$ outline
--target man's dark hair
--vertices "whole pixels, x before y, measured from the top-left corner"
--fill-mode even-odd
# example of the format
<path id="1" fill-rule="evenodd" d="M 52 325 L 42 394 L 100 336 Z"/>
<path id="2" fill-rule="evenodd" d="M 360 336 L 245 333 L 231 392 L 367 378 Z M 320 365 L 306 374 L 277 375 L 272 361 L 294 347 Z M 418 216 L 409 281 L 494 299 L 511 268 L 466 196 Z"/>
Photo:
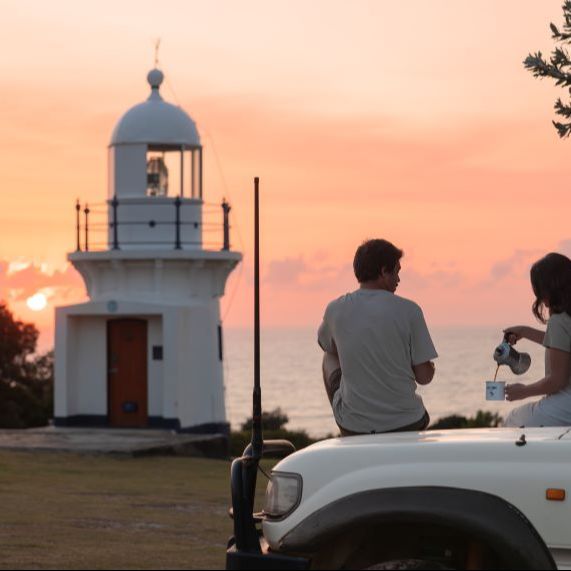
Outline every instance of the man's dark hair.
<path id="1" fill-rule="evenodd" d="M 565 312 L 571 315 L 571 260 L 562 254 L 556 253 L 550 253 L 533 264 L 530 273 L 532 287 L 536 298 L 532 307 L 533 313 L 541 323 L 546 323 L 545 306 L 549 309 L 549 314 L 556 314 Z"/>
<path id="2" fill-rule="evenodd" d="M 392 243 L 382 239 L 373 239 L 364 242 L 359 246 L 355 254 L 353 265 L 355 276 L 360 283 L 376 280 L 381 274 L 382 269 L 392 272 L 396 265 L 403 255 L 403 251 L 394 246 Z"/>

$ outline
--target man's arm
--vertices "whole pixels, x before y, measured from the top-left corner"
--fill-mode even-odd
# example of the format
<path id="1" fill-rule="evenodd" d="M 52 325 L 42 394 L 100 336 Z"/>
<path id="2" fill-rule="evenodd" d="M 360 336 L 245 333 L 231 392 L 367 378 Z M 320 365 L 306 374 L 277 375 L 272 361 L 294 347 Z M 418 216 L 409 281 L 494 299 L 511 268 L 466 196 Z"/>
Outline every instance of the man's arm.
<path id="1" fill-rule="evenodd" d="M 332 354 L 337 356 L 337 351 L 335 345 L 334 339 L 328 323 L 325 316 L 318 330 L 317 340 L 319 345 L 324 352 Z"/>
<path id="2" fill-rule="evenodd" d="M 416 382 L 420 385 L 427 385 L 431 383 L 434 377 L 435 371 L 435 365 L 432 361 L 428 361 L 417 365 L 412 366 Z"/>
<path id="3" fill-rule="evenodd" d="M 412 368 L 416 382 L 420 385 L 427 385 L 431 383 L 434 377 L 435 371 L 435 366 L 432 360 L 438 356 L 426 324 L 423 313 L 420 307 L 415 304 L 414 311 L 411 323 L 411 333 L 410 344 Z"/>
<path id="4" fill-rule="evenodd" d="M 334 372 L 340 369 L 340 363 L 337 352 L 337 349 L 333 341 L 330 349 L 334 352 L 324 352 L 322 364 L 323 379 L 327 395 L 331 404 L 333 401 L 334 395 L 339 386 L 339 382 L 335 383 L 333 376 Z"/>

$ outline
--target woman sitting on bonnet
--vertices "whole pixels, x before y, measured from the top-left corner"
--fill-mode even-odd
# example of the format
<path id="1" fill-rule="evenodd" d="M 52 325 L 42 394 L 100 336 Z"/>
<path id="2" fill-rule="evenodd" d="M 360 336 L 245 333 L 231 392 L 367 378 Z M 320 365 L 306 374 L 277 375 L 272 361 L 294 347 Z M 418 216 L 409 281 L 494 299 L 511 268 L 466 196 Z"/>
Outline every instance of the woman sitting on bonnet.
<path id="1" fill-rule="evenodd" d="M 509 341 L 514 344 L 523 338 L 546 346 L 545 361 L 545 377 L 536 382 L 528 385 L 520 383 L 506 385 L 506 397 L 510 402 L 534 397 L 543 396 L 539 401 L 522 405 L 512 410 L 506 419 L 504 425 L 513 427 L 552 426 L 567 426 L 571 424 L 571 260 L 565 256 L 557 253 L 550 253 L 535 263 L 531 269 L 531 284 L 536 298 L 532 308 L 533 313 L 539 321 L 547 325 L 546 332 L 526 326 L 516 326 L 507 328 L 505 332 L 510 334 Z"/>

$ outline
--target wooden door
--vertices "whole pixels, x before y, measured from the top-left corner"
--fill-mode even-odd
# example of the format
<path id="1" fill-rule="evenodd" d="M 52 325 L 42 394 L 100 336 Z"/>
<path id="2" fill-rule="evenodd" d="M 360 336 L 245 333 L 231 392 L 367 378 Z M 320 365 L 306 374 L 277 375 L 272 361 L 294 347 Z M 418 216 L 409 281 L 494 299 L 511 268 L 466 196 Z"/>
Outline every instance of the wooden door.
<path id="1" fill-rule="evenodd" d="M 147 321 L 138 319 L 118 319 L 108 321 L 107 328 L 108 398 L 109 424 L 115 427 L 145 427 L 148 423 L 147 358 Z"/>

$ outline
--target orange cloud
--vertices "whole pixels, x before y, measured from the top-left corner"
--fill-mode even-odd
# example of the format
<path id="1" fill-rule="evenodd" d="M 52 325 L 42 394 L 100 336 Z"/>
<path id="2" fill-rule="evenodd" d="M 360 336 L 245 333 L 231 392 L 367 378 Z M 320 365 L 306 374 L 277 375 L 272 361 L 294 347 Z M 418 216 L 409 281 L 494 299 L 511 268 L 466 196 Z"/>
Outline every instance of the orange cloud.
<path id="1" fill-rule="evenodd" d="M 52 297 L 62 300 L 77 299 L 85 295 L 85 288 L 82 280 L 78 273 L 70 265 L 63 271 L 57 270 L 50 272 L 42 270 L 41 267 L 31 264 L 26 268 L 12 272 L 8 272 L 8 262 L 4 261 L 0 263 L 0 297 L 9 299 L 14 302 L 24 301 L 39 290 L 49 289 Z"/>
<path id="2" fill-rule="evenodd" d="M 34 323 L 40 331 L 39 350 L 44 351 L 53 347 L 54 319 L 53 310 L 55 306 L 80 302 L 86 298 L 85 288 L 82 279 L 71 265 L 62 270 L 49 271 L 31 263 L 22 263 L 14 264 L 4 260 L 0 260 L 0 299 L 7 301 L 10 308 L 18 318 L 24 321 Z M 46 295 L 48 302 L 48 308 L 39 312 L 34 312 L 26 305 L 26 300 L 39 291 Z M 10 272 L 10 267 L 15 265 L 16 269 Z"/>
<path id="3" fill-rule="evenodd" d="M 490 274 L 490 279 L 494 281 L 509 278 L 524 279 L 529 277 L 529 271 L 532 264 L 534 262 L 547 252 L 537 250 L 517 250 L 508 257 L 494 264 L 491 269 Z"/>

